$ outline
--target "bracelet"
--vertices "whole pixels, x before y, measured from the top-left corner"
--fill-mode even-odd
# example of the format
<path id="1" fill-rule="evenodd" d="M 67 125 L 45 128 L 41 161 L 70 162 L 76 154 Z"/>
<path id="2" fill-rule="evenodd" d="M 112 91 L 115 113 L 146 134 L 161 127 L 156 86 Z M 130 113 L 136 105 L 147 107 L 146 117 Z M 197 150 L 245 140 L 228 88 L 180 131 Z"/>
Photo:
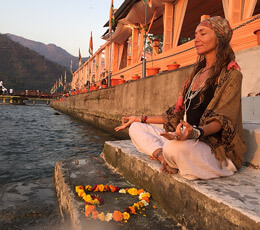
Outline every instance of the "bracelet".
<path id="1" fill-rule="evenodd" d="M 197 128 L 200 132 L 200 134 L 199 138 L 203 137 L 204 135 L 204 130 L 201 128 L 197 127 Z"/>
<path id="2" fill-rule="evenodd" d="M 193 128 L 193 135 L 192 139 L 199 139 L 204 136 L 204 130 L 194 125 Z"/>
<path id="3" fill-rule="evenodd" d="M 146 123 L 146 121 L 148 117 L 146 115 L 144 116 L 142 115 L 140 119 L 141 123 Z"/>

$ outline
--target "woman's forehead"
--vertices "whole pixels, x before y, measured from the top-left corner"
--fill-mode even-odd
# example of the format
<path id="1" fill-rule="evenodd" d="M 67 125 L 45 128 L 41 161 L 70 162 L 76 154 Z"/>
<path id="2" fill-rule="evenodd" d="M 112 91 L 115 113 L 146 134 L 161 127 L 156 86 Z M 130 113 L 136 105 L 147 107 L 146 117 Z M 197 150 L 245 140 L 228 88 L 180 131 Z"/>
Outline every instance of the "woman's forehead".
<path id="1" fill-rule="evenodd" d="M 214 31 L 212 29 L 206 26 L 204 26 L 200 24 L 199 24 L 196 29 L 195 32 L 196 33 L 203 31 Z"/>

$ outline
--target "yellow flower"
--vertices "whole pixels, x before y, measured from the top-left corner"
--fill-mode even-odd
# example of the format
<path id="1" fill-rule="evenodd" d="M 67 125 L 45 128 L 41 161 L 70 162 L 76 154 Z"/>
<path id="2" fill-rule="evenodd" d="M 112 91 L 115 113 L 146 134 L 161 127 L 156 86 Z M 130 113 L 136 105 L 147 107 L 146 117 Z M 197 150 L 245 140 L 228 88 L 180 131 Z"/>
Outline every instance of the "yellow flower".
<path id="1" fill-rule="evenodd" d="M 99 199 L 94 199 L 93 202 L 94 205 L 99 205 L 101 203 L 97 200 Z"/>
<path id="2" fill-rule="evenodd" d="M 84 201 L 88 202 L 89 203 L 93 203 L 93 200 L 91 196 L 89 195 L 84 194 L 86 195 L 83 197 Z"/>
<path id="3" fill-rule="evenodd" d="M 101 192 L 105 191 L 104 190 L 104 186 L 105 185 L 102 184 L 98 185 L 98 190 Z"/>
<path id="4" fill-rule="evenodd" d="M 135 188 L 130 188 L 129 190 L 128 188 L 128 193 L 131 195 L 137 195 L 138 193 L 137 189 Z"/>
<path id="5" fill-rule="evenodd" d="M 102 221 L 105 221 L 105 217 L 104 212 L 100 212 L 102 213 L 98 214 L 98 219 Z"/>
<path id="6" fill-rule="evenodd" d="M 78 192 L 84 188 L 82 185 L 79 185 L 78 187 L 77 185 L 75 191 L 76 189 L 76 193 L 80 193 Z"/>
<path id="7" fill-rule="evenodd" d="M 133 206 L 135 209 L 139 210 L 140 208 L 139 204 L 138 203 L 134 203 Z"/>
<path id="8" fill-rule="evenodd" d="M 87 185 L 85 187 L 86 192 L 87 191 L 91 191 L 92 187 L 93 186 Z"/>
<path id="9" fill-rule="evenodd" d="M 128 220 L 130 218 L 130 214 L 126 212 L 123 213 L 123 218 L 124 220 Z"/>

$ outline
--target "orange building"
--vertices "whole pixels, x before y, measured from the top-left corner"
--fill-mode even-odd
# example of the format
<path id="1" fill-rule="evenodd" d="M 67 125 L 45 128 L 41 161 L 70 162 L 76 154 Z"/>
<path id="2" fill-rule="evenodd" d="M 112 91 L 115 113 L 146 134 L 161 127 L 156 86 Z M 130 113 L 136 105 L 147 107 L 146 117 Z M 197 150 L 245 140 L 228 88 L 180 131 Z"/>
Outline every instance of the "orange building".
<path id="1" fill-rule="evenodd" d="M 200 22 L 204 18 L 218 15 L 226 18 L 229 22 L 234 31 L 231 45 L 235 52 L 252 47 L 257 46 L 256 36 L 253 32 L 260 27 L 260 0 L 156 0 L 151 0 L 150 4 L 147 8 L 142 0 L 125 0 L 124 2 L 115 13 L 115 22 L 112 35 L 108 29 L 102 37 L 107 42 L 97 50 L 92 57 L 87 60 L 78 70 L 74 72 L 71 84 L 72 89 L 83 89 L 87 81 L 99 83 L 111 70 L 112 78 L 119 78 L 122 74 L 127 81 L 135 74 L 142 75 L 142 60 L 144 47 L 145 21 L 147 22 L 147 27 L 148 41 L 152 46 L 152 55 L 145 55 L 146 59 L 146 67 L 159 67 L 161 71 L 167 71 L 167 65 L 176 62 L 182 67 L 192 64 L 196 62 L 196 51 L 194 48 L 194 32 L 196 27 Z M 150 37 L 155 37 L 157 36 L 161 38 L 161 50 L 158 46 L 158 41 L 152 41 Z M 109 21 L 104 25 L 109 27 Z"/>

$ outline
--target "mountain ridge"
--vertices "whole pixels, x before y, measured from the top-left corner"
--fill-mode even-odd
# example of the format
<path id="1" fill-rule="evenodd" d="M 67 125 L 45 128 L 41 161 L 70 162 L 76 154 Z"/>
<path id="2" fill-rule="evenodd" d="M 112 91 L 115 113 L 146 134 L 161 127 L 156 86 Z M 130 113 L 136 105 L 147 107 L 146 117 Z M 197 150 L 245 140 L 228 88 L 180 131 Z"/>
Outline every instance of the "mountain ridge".
<path id="1" fill-rule="evenodd" d="M 71 81 L 71 76 L 69 68 L 64 67 L 54 62 L 47 59 L 42 55 L 30 49 L 19 44 L 19 43 L 12 40 L 6 35 L 0 34 L 0 81 L 3 81 L 5 87 L 9 89 L 11 88 L 15 90 L 38 90 L 49 91 L 51 88 L 60 77 L 61 75 L 64 77 L 65 70 L 67 74 L 67 82 Z"/>
<path id="2" fill-rule="evenodd" d="M 48 59 L 61 65 L 70 69 L 71 61 L 72 59 L 72 63 L 73 71 L 74 71 L 79 68 L 78 67 L 78 57 L 76 57 L 72 55 L 62 48 L 52 43 L 48 44 L 47 45 L 41 42 L 35 41 L 16 35 L 8 33 L 4 34 L 15 42 L 17 42 L 21 45 L 35 51 L 36 52 Z M 82 58 L 82 63 L 83 63 L 89 58 Z"/>

